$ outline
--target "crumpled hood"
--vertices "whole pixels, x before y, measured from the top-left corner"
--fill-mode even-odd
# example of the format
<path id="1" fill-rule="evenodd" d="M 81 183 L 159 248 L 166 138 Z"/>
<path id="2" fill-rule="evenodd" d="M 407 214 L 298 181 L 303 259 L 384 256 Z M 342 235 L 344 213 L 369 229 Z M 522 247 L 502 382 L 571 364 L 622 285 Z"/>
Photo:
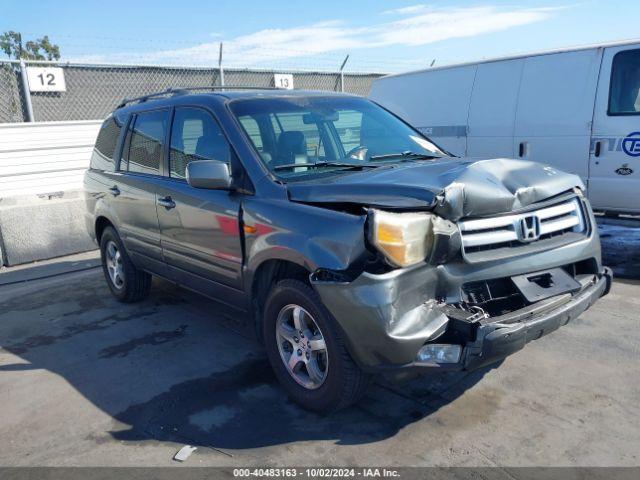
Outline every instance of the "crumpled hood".
<path id="1" fill-rule="evenodd" d="M 443 217 L 454 221 L 466 216 L 483 216 L 513 211 L 572 189 L 576 187 L 585 188 L 579 176 L 560 171 L 547 165 L 521 160 L 500 158 L 487 160 L 464 159 L 428 161 L 401 164 L 305 182 L 286 184 L 292 201 L 319 204 L 358 204 L 386 209 L 417 210 L 432 210 Z"/>

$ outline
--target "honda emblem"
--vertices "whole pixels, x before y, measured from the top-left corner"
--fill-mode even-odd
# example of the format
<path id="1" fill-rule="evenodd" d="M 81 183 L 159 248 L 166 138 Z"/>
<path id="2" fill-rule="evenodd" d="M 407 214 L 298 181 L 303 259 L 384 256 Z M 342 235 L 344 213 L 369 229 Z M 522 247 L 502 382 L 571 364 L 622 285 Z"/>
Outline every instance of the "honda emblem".
<path id="1" fill-rule="evenodd" d="M 519 229 L 518 233 L 519 241 L 527 243 L 539 239 L 540 235 L 540 220 L 536 214 L 532 215 L 524 216 L 519 219 Z"/>

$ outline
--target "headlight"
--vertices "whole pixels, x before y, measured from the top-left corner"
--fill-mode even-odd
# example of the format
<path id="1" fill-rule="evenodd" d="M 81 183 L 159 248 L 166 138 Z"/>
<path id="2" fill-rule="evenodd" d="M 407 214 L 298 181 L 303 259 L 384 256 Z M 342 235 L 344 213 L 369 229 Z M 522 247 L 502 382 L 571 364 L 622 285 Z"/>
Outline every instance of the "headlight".
<path id="1" fill-rule="evenodd" d="M 433 243 L 433 235 L 432 214 L 426 213 L 395 213 L 379 210 L 370 210 L 369 215 L 370 221 L 369 240 L 386 258 L 393 266 L 406 267 L 424 261 L 429 254 Z"/>

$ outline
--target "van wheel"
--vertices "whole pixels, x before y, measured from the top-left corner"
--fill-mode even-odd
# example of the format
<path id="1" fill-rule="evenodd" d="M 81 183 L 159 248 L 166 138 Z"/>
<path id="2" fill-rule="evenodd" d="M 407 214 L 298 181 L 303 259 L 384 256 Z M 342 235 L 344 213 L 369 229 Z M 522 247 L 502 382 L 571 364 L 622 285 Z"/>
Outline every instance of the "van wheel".
<path id="1" fill-rule="evenodd" d="M 370 376 L 364 373 L 353 361 L 346 348 L 340 331 L 334 319 L 322 303 L 318 295 L 311 287 L 297 280 L 281 280 L 271 291 L 266 302 L 263 328 L 266 349 L 270 363 L 278 379 L 289 396 L 303 407 L 314 411 L 326 413 L 343 408 L 356 402 L 361 398 L 370 382 Z"/>
<path id="2" fill-rule="evenodd" d="M 112 293 L 118 301 L 129 303 L 141 300 L 147 296 L 149 292 L 151 284 L 151 275 L 143 271 L 136 268 L 132 263 L 126 252 L 123 244 L 116 230 L 112 227 L 107 227 L 102 234 L 100 242 L 101 257 L 103 270 L 108 285 Z"/>

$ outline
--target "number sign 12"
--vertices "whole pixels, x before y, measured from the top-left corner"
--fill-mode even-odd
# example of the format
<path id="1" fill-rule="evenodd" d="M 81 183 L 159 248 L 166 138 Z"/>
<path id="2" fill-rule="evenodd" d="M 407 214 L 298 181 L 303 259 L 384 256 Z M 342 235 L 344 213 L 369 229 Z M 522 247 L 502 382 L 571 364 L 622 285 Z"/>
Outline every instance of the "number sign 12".
<path id="1" fill-rule="evenodd" d="M 27 67 L 27 75 L 29 86 L 29 90 L 32 92 L 62 92 L 66 91 L 66 87 L 63 68 L 54 67 Z"/>
<path id="2" fill-rule="evenodd" d="M 274 83 L 276 88 L 289 89 L 294 89 L 293 74 L 274 74 Z"/>

